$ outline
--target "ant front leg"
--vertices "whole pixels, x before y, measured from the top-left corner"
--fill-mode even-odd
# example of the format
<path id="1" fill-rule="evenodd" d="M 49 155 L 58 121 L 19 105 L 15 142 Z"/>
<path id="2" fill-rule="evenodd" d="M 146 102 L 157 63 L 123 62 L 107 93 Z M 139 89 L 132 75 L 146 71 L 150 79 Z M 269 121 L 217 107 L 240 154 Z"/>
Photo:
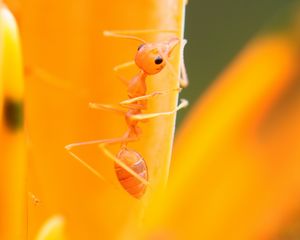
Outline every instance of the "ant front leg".
<path id="1" fill-rule="evenodd" d="M 112 111 L 122 115 L 125 115 L 126 114 L 126 110 L 118 108 L 117 106 L 114 106 L 110 104 L 95 103 L 91 102 L 90 101 L 89 106 L 90 108 L 99 110 L 103 110 Z"/>
<path id="2" fill-rule="evenodd" d="M 187 73 L 184 60 L 184 55 L 183 57 L 184 53 L 183 54 L 186 43 L 187 45 L 187 40 L 185 39 L 183 39 L 182 48 L 182 52 L 180 70 L 181 75 L 180 80 L 180 86 L 182 86 L 184 88 L 188 86 L 189 82 Z"/>
<path id="3" fill-rule="evenodd" d="M 131 61 L 121 64 L 118 65 L 113 68 L 113 70 L 116 74 L 119 79 L 126 85 L 128 85 L 129 80 L 124 77 L 120 74 L 119 73 L 120 70 L 130 67 L 134 65 L 135 65 L 135 61 Z"/>
<path id="4" fill-rule="evenodd" d="M 184 99 L 181 99 L 181 103 L 173 110 L 171 111 L 155 113 L 144 114 L 140 114 L 132 115 L 130 118 L 133 120 L 140 120 L 138 121 L 146 120 L 158 117 L 163 116 L 171 115 L 175 113 L 181 109 L 187 107 L 188 105 L 188 101 Z"/>
<path id="5" fill-rule="evenodd" d="M 168 58 L 165 58 L 166 64 L 170 71 L 173 76 L 179 80 L 180 87 L 185 88 L 188 86 L 189 82 L 187 73 L 184 61 L 183 50 L 186 44 L 187 44 L 187 40 L 185 39 L 183 39 L 182 42 L 181 60 L 180 67 L 180 74 L 179 79 L 178 79 L 178 75 L 176 71 L 170 62 Z M 163 55 L 162 52 L 161 54 Z"/>
<path id="6" fill-rule="evenodd" d="M 187 87 L 189 83 L 186 69 L 183 59 L 180 66 L 180 72 L 179 83 L 180 87 L 184 88 Z M 166 59 L 166 65 L 169 69 L 171 73 L 174 77 L 178 79 L 178 75 L 171 63 Z"/>
<path id="7" fill-rule="evenodd" d="M 156 91 L 151 93 L 143 96 L 133 98 L 125 100 L 119 103 L 122 106 L 127 106 L 129 104 L 135 103 L 135 102 L 149 99 L 159 95 L 162 95 L 167 94 L 173 91 L 175 91 L 179 92 L 183 89 L 179 88 L 174 89 L 170 90 Z"/>
<path id="8" fill-rule="evenodd" d="M 134 64 L 135 66 L 135 61 L 132 60 L 132 61 L 127 62 L 122 64 L 116 65 L 113 69 L 115 72 L 120 71 L 122 69 L 133 66 Z"/>
<path id="9" fill-rule="evenodd" d="M 182 62 L 180 67 L 181 69 L 180 68 L 181 72 L 181 76 L 179 80 L 180 82 L 180 86 L 184 88 L 186 88 L 188 86 L 189 82 L 187 73 L 184 61 L 182 58 Z"/>
<path id="10" fill-rule="evenodd" d="M 178 88 L 176 89 L 160 91 L 156 91 L 150 94 L 138 97 L 125 100 L 119 103 L 122 107 L 129 108 L 136 108 L 140 109 L 144 107 L 143 106 L 138 104 L 136 104 L 136 102 L 149 99 L 156 96 L 171 93 L 169 92 L 175 91 L 180 92 L 182 88 Z M 91 102 L 90 104 L 89 102 L 89 107 L 93 109 L 102 110 L 106 110 L 115 112 L 120 114 L 125 115 L 127 111 L 123 109 L 121 109 L 116 106 L 114 106 L 110 104 L 95 103 Z"/>

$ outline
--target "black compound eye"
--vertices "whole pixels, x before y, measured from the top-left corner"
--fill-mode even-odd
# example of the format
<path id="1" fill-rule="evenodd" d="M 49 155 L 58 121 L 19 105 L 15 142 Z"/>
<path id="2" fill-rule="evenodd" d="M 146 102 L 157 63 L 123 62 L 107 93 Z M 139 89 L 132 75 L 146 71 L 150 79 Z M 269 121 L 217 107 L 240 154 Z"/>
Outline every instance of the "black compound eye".
<path id="1" fill-rule="evenodd" d="M 139 51 L 145 44 L 141 44 L 138 48 L 137 50 Z"/>
<path id="2" fill-rule="evenodd" d="M 159 55 L 155 60 L 155 64 L 159 65 L 160 64 L 163 62 L 163 57 L 162 59 Z"/>

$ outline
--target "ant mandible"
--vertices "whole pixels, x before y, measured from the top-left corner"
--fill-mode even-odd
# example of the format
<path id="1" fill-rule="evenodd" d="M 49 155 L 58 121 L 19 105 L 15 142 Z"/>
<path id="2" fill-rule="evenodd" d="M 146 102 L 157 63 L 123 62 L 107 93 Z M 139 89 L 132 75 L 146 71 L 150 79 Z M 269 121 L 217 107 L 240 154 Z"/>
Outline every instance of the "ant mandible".
<path id="1" fill-rule="evenodd" d="M 104 180 L 103 176 L 78 156 L 70 150 L 73 148 L 84 145 L 97 144 L 104 153 L 104 154 L 115 162 L 115 170 L 118 180 L 124 189 L 132 196 L 139 199 L 143 196 L 149 183 L 148 180 L 148 171 L 145 159 L 135 150 L 127 148 L 128 142 L 138 141 L 142 131 L 138 125 L 140 121 L 146 120 L 165 115 L 170 115 L 187 106 L 188 104 L 187 100 L 182 99 L 180 104 L 172 111 L 145 114 L 142 111 L 147 109 L 147 100 L 155 96 L 168 93 L 172 91 L 180 91 L 180 88 L 171 90 L 157 91 L 147 95 L 146 76 L 157 74 L 163 70 L 167 65 L 175 77 L 176 73 L 168 61 L 174 48 L 178 45 L 180 41 L 178 37 L 173 37 L 166 41 L 162 42 L 148 43 L 142 39 L 135 36 L 127 35 L 128 34 L 158 32 L 175 32 L 172 30 L 139 30 L 137 31 L 105 31 L 104 36 L 123 38 L 136 40 L 143 43 L 138 47 L 134 62 L 130 62 L 116 66 L 114 69 L 116 72 L 135 63 L 139 70 L 138 74 L 129 81 L 124 80 L 123 76 L 117 76 L 127 84 L 127 91 L 129 99 L 123 101 L 118 104 L 124 109 L 118 108 L 112 105 L 92 103 L 88 106 L 94 109 L 111 110 L 124 115 L 128 129 L 122 137 L 118 138 L 107 139 L 90 141 L 70 144 L 65 147 L 71 156 L 72 156 L 96 175 L 100 178 Z M 120 143 L 121 146 L 119 151 L 115 157 L 107 148 L 106 145 Z M 187 86 L 188 82 L 184 65 L 182 63 L 180 85 L 183 87 Z"/>

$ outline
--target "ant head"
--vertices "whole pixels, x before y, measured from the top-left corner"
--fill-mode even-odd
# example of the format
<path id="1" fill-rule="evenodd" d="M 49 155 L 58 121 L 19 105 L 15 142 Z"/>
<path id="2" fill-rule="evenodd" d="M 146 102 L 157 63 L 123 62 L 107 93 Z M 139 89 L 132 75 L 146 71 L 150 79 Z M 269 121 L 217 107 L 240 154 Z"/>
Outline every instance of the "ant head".
<path id="1" fill-rule="evenodd" d="M 156 74 L 162 70 L 165 66 L 169 57 L 170 57 L 171 53 L 176 46 L 178 45 L 179 41 L 180 40 L 176 37 L 171 39 L 167 42 L 151 43 L 145 43 L 139 46 L 135 59 L 135 61 L 138 67 L 146 73 L 150 75 Z"/>

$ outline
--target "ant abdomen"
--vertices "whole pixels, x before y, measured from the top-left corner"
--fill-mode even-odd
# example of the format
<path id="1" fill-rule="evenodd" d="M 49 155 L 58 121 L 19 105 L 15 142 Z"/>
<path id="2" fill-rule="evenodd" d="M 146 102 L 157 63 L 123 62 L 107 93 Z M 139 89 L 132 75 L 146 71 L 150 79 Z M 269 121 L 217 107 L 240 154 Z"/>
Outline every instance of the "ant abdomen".
<path id="1" fill-rule="evenodd" d="M 123 188 L 132 196 L 138 199 L 142 197 L 144 194 L 146 190 L 147 186 L 138 179 L 123 168 L 119 164 L 115 163 L 115 171 L 118 179 Z M 147 181 L 148 179 L 148 173 L 146 163 L 142 156 L 137 152 L 134 150 L 129 149 L 126 147 L 122 147 L 118 153 L 116 157 L 129 167 L 131 169 L 139 175 L 139 176 Z"/>

